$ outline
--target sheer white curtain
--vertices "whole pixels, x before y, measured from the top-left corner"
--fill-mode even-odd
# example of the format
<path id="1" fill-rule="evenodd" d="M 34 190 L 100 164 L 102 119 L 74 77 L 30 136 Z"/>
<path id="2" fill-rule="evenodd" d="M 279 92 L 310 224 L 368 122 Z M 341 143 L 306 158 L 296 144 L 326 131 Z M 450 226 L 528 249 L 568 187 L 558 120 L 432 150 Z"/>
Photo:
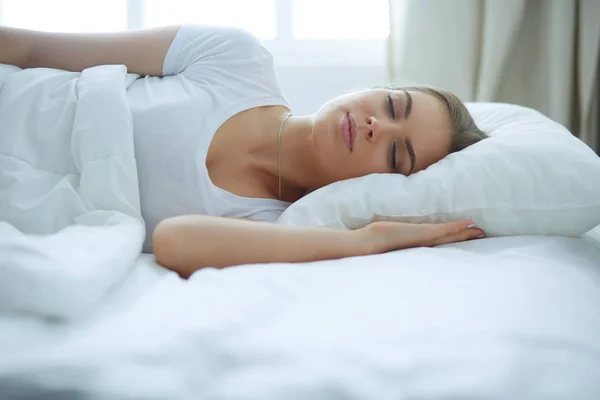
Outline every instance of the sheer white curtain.
<path id="1" fill-rule="evenodd" d="M 389 68 L 394 80 L 400 82 L 420 82 L 439 86 L 455 92 L 464 100 L 509 102 L 534 108 L 566 126 L 595 150 L 600 153 L 599 112 L 600 104 L 599 100 L 600 0 L 408 0 L 404 1 L 390 0 L 391 32 Z M 403 13 L 402 26 L 394 26 L 394 15 Z"/>

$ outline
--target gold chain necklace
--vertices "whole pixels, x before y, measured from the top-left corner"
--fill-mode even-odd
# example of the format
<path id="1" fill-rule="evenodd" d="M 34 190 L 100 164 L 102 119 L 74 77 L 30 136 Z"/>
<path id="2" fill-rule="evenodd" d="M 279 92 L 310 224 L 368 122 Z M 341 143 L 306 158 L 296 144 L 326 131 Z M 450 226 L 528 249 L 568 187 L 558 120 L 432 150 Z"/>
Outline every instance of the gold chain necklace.
<path id="1" fill-rule="evenodd" d="M 292 113 L 289 113 L 283 120 L 280 126 L 278 133 L 278 184 L 279 200 L 282 200 L 282 194 L 281 173 L 281 134 L 284 124 L 292 115 Z"/>

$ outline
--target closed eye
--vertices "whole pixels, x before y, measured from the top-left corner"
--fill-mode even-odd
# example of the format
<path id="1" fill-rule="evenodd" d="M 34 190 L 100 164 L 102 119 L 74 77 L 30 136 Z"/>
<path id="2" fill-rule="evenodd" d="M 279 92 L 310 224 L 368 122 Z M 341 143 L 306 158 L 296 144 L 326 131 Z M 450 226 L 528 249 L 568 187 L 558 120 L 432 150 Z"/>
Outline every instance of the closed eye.
<path id="1" fill-rule="evenodd" d="M 392 99 L 391 95 L 388 94 L 388 103 L 391 116 L 394 121 L 396 117 L 396 115 L 394 107 L 393 99 Z"/>
<path id="2" fill-rule="evenodd" d="M 396 141 L 392 142 L 391 150 L 390 165 L 392 171 L 397 172 L 396 161 Z"/>

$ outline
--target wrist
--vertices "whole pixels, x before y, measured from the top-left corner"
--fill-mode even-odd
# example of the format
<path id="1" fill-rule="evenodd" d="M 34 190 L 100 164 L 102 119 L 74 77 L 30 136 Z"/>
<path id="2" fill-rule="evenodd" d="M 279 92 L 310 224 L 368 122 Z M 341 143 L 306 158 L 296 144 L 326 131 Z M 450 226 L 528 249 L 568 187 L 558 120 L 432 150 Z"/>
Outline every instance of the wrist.
<path id="1" fill-rule="evenodd" d="M 352 240 L 350 246 L 352 246 L 357 255 L 370 255 L 378 253 L 377 248 L 376 238 L 369 224 L 364 227 L 349 231 L 347 232 L 352 236 Z"/>

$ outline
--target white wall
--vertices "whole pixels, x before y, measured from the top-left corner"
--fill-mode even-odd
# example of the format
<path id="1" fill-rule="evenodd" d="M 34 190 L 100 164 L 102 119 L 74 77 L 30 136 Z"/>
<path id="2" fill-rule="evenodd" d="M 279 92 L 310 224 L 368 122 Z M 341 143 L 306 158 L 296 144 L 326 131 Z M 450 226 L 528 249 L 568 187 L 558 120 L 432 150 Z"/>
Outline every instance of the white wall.
<path id="1" fill-rule="evenodd" d="M 282 90 L 289 101 L 293 112 L 298 115 L 315 113 L 321 105 L 335 96 L 357 89 L 368 88 L 378 85 L 387 84 L 387 78 L 386 67 L 380 66 L 278 66 L 277 72 Z"/>

